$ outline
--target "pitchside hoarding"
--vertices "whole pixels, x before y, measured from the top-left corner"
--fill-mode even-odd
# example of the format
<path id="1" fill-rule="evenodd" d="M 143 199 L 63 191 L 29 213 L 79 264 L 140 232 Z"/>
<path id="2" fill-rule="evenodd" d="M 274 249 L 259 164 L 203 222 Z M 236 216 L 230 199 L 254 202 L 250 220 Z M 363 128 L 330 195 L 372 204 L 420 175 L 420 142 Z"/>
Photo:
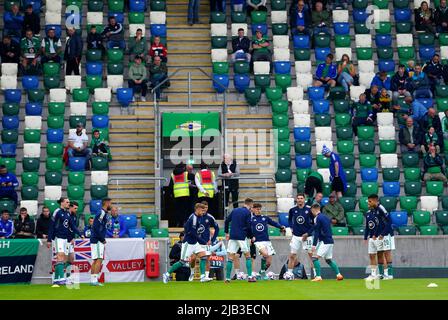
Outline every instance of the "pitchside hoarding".
<path id="1" fill-rule="evenodd" d="M 36 239 L 0 239 L 0 284 L 17 283 L 28 283 L 31 281 L 39 245 L 39 241 Z"/>

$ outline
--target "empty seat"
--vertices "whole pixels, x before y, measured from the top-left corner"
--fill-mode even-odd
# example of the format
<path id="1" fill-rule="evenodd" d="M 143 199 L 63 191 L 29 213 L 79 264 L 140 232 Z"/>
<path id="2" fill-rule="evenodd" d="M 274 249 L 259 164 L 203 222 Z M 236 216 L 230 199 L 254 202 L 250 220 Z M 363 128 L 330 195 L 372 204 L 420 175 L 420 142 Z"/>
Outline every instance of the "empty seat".
<path id="1" fill-rule="evenodd" d="M 311 119 L 309 114 L 294 114 L 294 127 L 296 127 L 294 130 L 294 135 L 296 138 L 296 131 L 297 133 L 298 134 L 303 133 L 306 127 L 309 129 L 311 123 Z M 311 138 L 310 137 L 306 139 L 308 140 Z M 300 127 L 300 129 L 297 128 Z"/>
<path id="2" fill-rule="evenodd" d="M 109 88 L 95 88 L 94 91 L 94 96 L 95 102 L 110 102 L 111 100 L 111 89 Z"/>
<path id="3" fill-rule="evenodd" d="M 376 168 L 361 168 L 361 178 L 363 182 L 376 182 L 378 179 L 378 169 Z"/>
<path id="4" fill-rule="evenodd" d="M 330 127 L 320 127 L 319 130 L 316 130 L 315 135 L 316 140 L 332 140 L 332 128 Z"/>
<path id="5" fill-rule="evenodd" d="M 12 90 L 17 89 L 17 76 L 14 76 L 2 75 L 0 79 L 0 86 L 2 90 Z"/>
<path id="6" fill-rule="evenodd" d="M 384 195 L 389 196 L 393 196 L 398 197 L 400 193 L 400 183 L 397 181 L 393 181 L 395 182 L 389 181 L 391 182 L 384 182 L 383 185 L 383 191 Z"/>
<path id="7" fill-rule="evenodd" d="M 270 63 L 267 61 L 255 61 L 254 64 L 254 74 L 269 74 L 270 72 Z"/>
<path id="8" fill-rule="evenodd" d="M 65 102 L 66 100 L 66 90 L 64 89 L 50 89 L 49 100 L 52 102 Z"/>
<path id="9" fill-rule="evenodd" d="M 290 209 L 295 206 L 294 198 L 290 197 L 292 198 L 278 198 L 277 201 L 277 212 L 289 212 Z"/>
<path id="10" fill-rule="evenodd" d="M 421 196 L 420 199 L 421 205 L 421 209 L 426 211 L 433 212 L 433 211 L 438 209 L 438 200 L 437 196 Z"/>
<path id="11" fill-rule="evenodd" d="M 397 154 L 382 154 L 380 155 L 381 161 L 381 166 L 384 168 L 394 168 L 398 167 L 398 158 Z"/>
<path id="12" fill-rule="evenodd" d="M 213 49 L 212 48 L 211 53 L 212 62 L 227 62 L 227 49 Z"/>
<path id="13" fill-rule="evenodd" d="M 388 125 L 390 126 L 378 126 L 378 136 L 380 140 L 395 140 L 395 127 L 392 125 Z"/>
<path id="14" fill-rule="evenodd" d="M 123 75 L 108 75 L 107 78 L 107 87 L 110 88 L 113 93 L 116 93 L 116 90 L 123 87 L 124 80 L 123 79 Z"/>
<path id="15" fill-rule="evenodd" d="M 292 198 L 293 196 L 293 187 L 292 183 L 276 183 L 276 197 L 279 198 Z"/>
<path id="16" fill-rule="evenodd" d="M 293 99 L 292 102 L 292 109 L 293 113 L 302 114 L 308 114 L 309 112 L 309 104 L 307 100 L 299 100 Z M 289 87 L 288 89 L 290 89 Z M 289 98 L 288 99 L 289 101 Z"/>
<path id="17" fill-rule="evenodd" d="M 24 157 L 33 158 L 39 158 L 40 156 L 40 143 L 24 143 L 23 148 L 24 148 L 23 153 L 24 151 Z"/>
<path id="18" fill-rule="evenodd" d="M 365 86 L 356 86 L 352 85 L 350 88 L 350 96 L 351 100 L 357 102 L 359 99 L 360 94 L 365 92 L 366 88 Z"/>
<path id="19" fill-rule="evenodd" d="M 62 194 L 62 187 L 60 186 L 45 186 L 44 191 L 44 198 L 47 200 L 58 200 L 61 198 Z"/>
<path id="20" fill-rule="evenodd" d="M 290 57 L 290 52 L 288 48 L 274 48 L 274 53 L 273 57 L 274 61 L 289 61 Z"/>

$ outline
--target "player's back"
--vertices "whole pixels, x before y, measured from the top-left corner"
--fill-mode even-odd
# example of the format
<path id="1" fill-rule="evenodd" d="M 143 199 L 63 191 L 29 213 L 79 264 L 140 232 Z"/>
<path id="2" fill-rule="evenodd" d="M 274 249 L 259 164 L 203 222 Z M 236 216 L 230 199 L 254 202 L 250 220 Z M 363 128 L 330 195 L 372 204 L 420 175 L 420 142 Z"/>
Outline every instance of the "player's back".
<path id="1" fill-rule="evenodd" d="M 226 230 L 230 222 L 230 239 L 235 240 L 245 240 L 247 236 L 251 233 L 250 226 L 251 213 L 245 206 L 240 208 L 236 208 L 232 210 L 231 214 L 227 217 L 226 222 Z"/>

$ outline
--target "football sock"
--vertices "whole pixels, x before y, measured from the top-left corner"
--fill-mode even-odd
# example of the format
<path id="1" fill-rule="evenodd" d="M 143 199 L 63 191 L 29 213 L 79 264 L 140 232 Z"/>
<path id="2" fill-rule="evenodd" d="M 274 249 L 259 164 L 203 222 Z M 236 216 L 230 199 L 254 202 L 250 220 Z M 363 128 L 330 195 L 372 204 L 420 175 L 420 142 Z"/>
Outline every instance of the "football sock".
<path id="1" fill-rule="evenodd" d="M 55 266 L 55 279 L 60 279 L 64 278 L 64 263 L 62 262 L 57 262 Z"/>
<path id="2" fill-rule="evenodd" d="M 72 265 L 70 262 L 66 262 L 65 265 L 65 270 L 66 276 L 68 279 L 71 275 L 71 271 Z"/>
<path id="3" fill-rule="evenodd" d="M 379 264 L 378 266 L 379 274 L 382 275 L 384 274 L 384 265 L 383 264 Z"/>
<path id="4" fill-rule="evenodd" d="M 377 274 L 377 267 L 376 266 L 372 266 L 371 270 L 371 274 L 372 276 L 376 276 Z"/>
<path id="5" fill-rule="evenodd" d="M 385 271 L 385 274 L 391 276 L 393 276 L 393 266 L 391 261 L 389 264 L 388 262 L 388 267 Z"/>
<path id="6" fill-rule="evenodd" d="M 315 274 L 316 277 L 320 277 L 321 273 L 321 267 L 320 262 L 317 258 L 316 260 L 313 260 L 313 263 L 316 271 Z"/>
<path id="7" fill-rule="evenodd" d="M 226 269 L 226 279 L 230 279 L 231 277 L 231 273 L 233 265 L 233 261 L 232 260 L 228 260 L 227 262 Z M 236 270 L 235 270 L 236 272 L 238 271 Z"/>
<path id="8" fill-rule="evenodd" d="M 334 261 L 330 260 L 326 260 L 327 263 L 336 274 L 337 276 L 340 272 L 339 269 L 337 265 Z"/>
<path id="9" fill-rule="evenodd" d="M 288 273 L 293 273 L 293 269 L 288 269 Z"/>
<path id="10" fill-rule="evenodd" d="M 179 261 L 177 262 L 171 266 L 171 267 L 168 271 L 168 273 L 172 273 L 174 272 L 183 266 L 183 264 Z"/>
<path id="11" fill-rule="evenodd" d="M 194 275 L 195 273 L 195 268 L 193 267 L 192 269 L 190 266 L 190 275 Z"/>
<path id="12" fill-rule="evenodd" d="M 208 279 L 209 277 L 210 272 L 208 271 L 207 272 L 206 270 L 205 275 Z"/>
<path id="13" fill-rule="evenodd" d="M 201 276 L 204 275 L 205 275 L 206 267 L 207 257 L 202 257 L 200 261 L 200 272 Z"/>
<path id="14" fill-rule="evenodd" d="M 261 271 L 260 271 L 261 273 L 265 272 L 267 268 L 266 267 L 266 261 L 265 259 L 261 259 Z"/>
<path id="15" fill-rule="evenodd" d="M 248 275 L 252 275 L 252 262 L 250 257 L 248 258 L 246 258 L 246 263 L 247 273 Z"/>

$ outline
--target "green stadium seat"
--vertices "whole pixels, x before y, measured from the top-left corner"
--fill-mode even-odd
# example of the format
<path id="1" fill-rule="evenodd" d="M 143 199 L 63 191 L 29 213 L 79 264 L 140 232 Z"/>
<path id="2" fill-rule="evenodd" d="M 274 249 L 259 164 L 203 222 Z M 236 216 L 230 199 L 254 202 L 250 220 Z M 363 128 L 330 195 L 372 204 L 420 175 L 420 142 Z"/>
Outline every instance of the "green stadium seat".
<path id="1" fill-rule="evenodd" d="M 288 101 L 284 100 L 276 100 L 278 101 L 271 102 L 272 112 L 275 114 L 282 114 L 283 116 L 287 116 L 289 106 Z"/>
<path id="2" fill-rule="evenodd" d="M 320 168 L 329 168 L 330 162 L 330 158 L 328 158 L 322 155 L 317 155 L 316 157 L 317 167 Z"/>
<path id="3" fill-rule="evenodd" d="M 416 210 L 418 201 L 416 196 L 401 196 L 399 202 L 400 200 L 400 206 L 401 210 L 407 211 L 408 215 L 409 215 Z"/>
<path id="4" fill-rule="evenodd" d="M 166 11 L 166 1 L 164 0 L 151 0 L 150 3 L 151 12 L 152 11 Z"/>
<path id="5" fill-rule="evenodd" d="M 60 88 L 60 77 L 58 76 L 45 76 L 44 79 L 44 88 L 48 90 L 56 88 Z"/>
<path id="6" fill-rule="evenodd" d="M 355 182 L 347 182 L 346 187 L 346 191 L 342 194 L 347 197 L 355 197 L 357 193 L 357 186 Z"/>
<path id="7" fill-rule="evenodd" d="M 435 225 L 428 225 L 424 226 L 421 226 L 419 227 L 420 235 L 434 236 L 438 235 L 438 227 Z"/>
<path id="8" fill-rule="evenodd" d="M 276 74 L 275 77 L 275 82 L 276 86 L 281 88 L 283 92 L 286 92 L 287 88 L 291 86 L 291 75 L 287 74 Z"/>
<path id="9" fill-rule="evenodd" d="M 272 103 L 273 101 L 277 101 L 282 99 L 283 95 L 282 89 L 278 87 L 271 87 L 265 89 L 266 98 Z"/>
<path id="10" fill-rule="evenodd" d="M 46 185 L 62 185 L 62 174 L 61 172 L 57 172 L 47 171 L 45 174 L 45 181 Z"/>
<path id="11" fill-rule="evenodd" d="M 122 75 L 124 71 L 124 67 L 123 63 L 117 62 L 111 62 L 107 64 L 107 69 L 108 75 Z"/>
<path id="12" fill-rule="evenodd" d="M 213 65 L 213 73 L 216 74 L 228 74 L 229 70 L 229 63 L 227 62 L 214 62 Z"/>
<path id="13" fill-rule="evenodd" d="M 88 12 L 102 12 L 103 10 L 104 4 L 102 0 L 89 0 L 88 3 Z"/>
<path id="14" fill-rule="evenodd" d="M 24 142 L 27 143 L 40 143 L 41 134 L 41 130 L 35 129 L 25 129 L 24 132 Z"/>
<path id="15" fill-rule="evenodd" d="M 353 0 L 353 4 L 352 2 L 353 8 L 358 9 L 366 9 L 368 5 L 369 0 Z"/>
<path id="16" fill-rule="evenodd" d="M 6 199 L 0 199 L 0 209 L 1 211 L 6 210 L 11 214 L 15 212 L 15 206 L 14 201 Z"/>
<path id="17" fill-rule="evenodd" d="M 64 128 L 64 124 L 65 120 L 64 121 L 64 116 L 49 115 L 47 119 L 47 124 L 49 128 L 54 129 L 60 129 Z"/>
<path id="18" fill-rule="evenodd" d="M 379 27 L 374 30 L 376 30 L 376 34 L 383 34 L 383 35 L 387 34 L 391 34 L 391 26 L 392 28 L 391 22 L 387 22 L 381 21 L 383 22 L 379 22 Z"/>
<path id="19" fill-rule="evenodd" d="M 353 154 L 354 150 L 354 145 L 353 141 L 348 140 L 339 140 L 337 143 L 337 149 L 339 154 Z"/>
<path id="20" fill-rule="evenodd" d="M 433 34 L 429 33 L 417 33 L 418 37 L 419 45 L 422 46 L 431 46 L 435 44 L 435 37 Z"/>
<path id="21" fill-rule="evenodd" d="M 441 196 L 443 193 L 444 189 L 444 185 L 443 181 L 427 181 L 426 184 L 426 191 L 428 195 L 439 196 Z"/>
<path id="22" fill-rule="evenodd" d="M 379 142 L 380 152 L 381 154 L 396 153 L 396 141 L 394 140 L 383 140 Z"/>
<path id="23" fill-rule="evenodd" d="M 448 85 L 437 85 L 435 89 L 436 97 L 442 98 L 447 98 L 448 96 Z M 447 40 L 448 38 L 448 34 L 446 34 L 447 36 Z M 440 38 L 439 39 L 440 41 Z"/>
<path id="24" fill-rule="evenodd" d="M 19 104 L 15 103 L 10 103 L 6 102 L 2 104 L 2 107 L 3 115 L 10 116 L 18 115 L 20 110 Z"/>
<path id="25" fill-rule="evenodd" d="M 271 3 L 271 7 L 272 11 L 281 11 L 286 10 L 286 0 L 272 0 Z"/>
<path id="26" fill-rule="evenodd" d="M 444 226 L 448 226 L 448 211 L 444 210 L 436 210 L 435 209 L 434 214 L 436 218 L 436 222 L 439 226 L 444 227 Z"/>
<path id="27" fill-rule="evenodd" d="M 340 127 L 350 126 L 351 124 L 351 115 L 347 113 L 338 113 L 335 115 L 335 119 L 336 127 L 342 126 Z"/>
<path id="28" fill-rule="evenodd" d="M 50 143 L 46 145 L 47 156 L 52 157 L 56 157 L 61 156 L 63 155 L 64 145 L 61 143 Z"/>
<path id="29" fill-rule="evenodd" d="M 273 127 L 275 128 L 288 126 L 289 122 L 289 118 L 288 115 L 280 114 L 273 114 L 272 119 Z"/>
<path id="30" fill-rule="evenodd" d="M 108 115 L 109 111 L 109 103 L 105 102 L 93 102 L 92 105 L 92 111 L 94 115 Z"/>
<path id="31" fill-rule="evenodd" d="M 148 233 L 149 234 L 150 233 L 152 229 L 158 229 L 159 227 L 159 216 L 156 214 L 142 214 L 141 219 L 141 224 L 142 228 L 145 228 L 147 234 Z"/>
<path id="32" fill-rule="evenodd" d="M 84 196 L 85 192 L 84 187 L 79 185 L 68 185 L 67 188 L 67 195 L 69 199 L 84 199 Z M 101 198 L 93 198 L 96 199 L 103 199 Z M 96 186 L 91 186 L 94 187 Z"/>
<path id="33" fill-rule="evenodd" d="M 40 159 L 38 158 L 23 158 L 22 163 L 22 165 L 23 171 L 28 172 L 38 172 L 40 167 Z"/>
<path id="34" fill-rule="evenodd" d="M 405 181 L 404 188 L 405 186 L 405 194 L 409 196 L 420 196 L 422 191 L 422 185 L 420 181 Z"/>
<path id="35" fill-rule="evenodd" d="M 356 52 L 358 60 L 372 60 L 373 56 L 373 49 L 371 48 L 356 48 Z"/>
<path id="36" fill-rule="evenodd" d="M 349 35 L 335 35 L 335 47 L 350 47 L 351 45 L 351 39 Z"/>
<path id="37" fill-rule="evenodd" d="M 238 61 L 234 63 L 233 67 L 236 74 L 248 74 L 250 71 L 250 66 L 248 62 L 242 61 Z"/>
<path id="38" fill-rule="evenodd" d="M 415 59 L 415 51 L 414 47 L 401 47 L 397 48 L 400 61 L 407 61 L 411 59 Z"/>
<path id="39" fill-rule="evenodd" d="M 46 76 L 59 76 L 60 74 L 60 64 L 58 63 L 48 62 L 50 63 L 44 63 L 43 66 L 43 75 Z"/>
<path id="40" fill-rule="evenodd" d="M 39 176 L 38 172 L 23 172 L 21 176 L 22 186 L 31 186 L 38 185 L 39 183 Z"/>
<path id="41" fill-rule="evenodd" d="M 331 228 L 332 230 L 332 234 L 335 236 L 345 236 L 349 235 L 349 231 L 347 227 L 336 227 L 332 226 Z"/>
<path id="42" fill-rule="evenodd" d="M 72 96 L 74 101 L 77 102 L 88 102 L 89 98 L 89 90 L 86 88 L 76 88 L 78 89 L 73 89 Z"/>
<path id="43" fill-rule="evenodd" d="M 403 154 L 402 155 L 402 161 L 403 167 L 408 168 L 414 168 L 419 167 L 419 157 L 417 153 L 405 153 Z"/>
<path id="44" fill-rule="evenodd" d="M 265 11 L 257 10 L 253 10 L 251 13 L 251 20 L 252 24 L 255 24 L 266 23 L 267 17 L 267 12 Z M 222 14 L 224 17 L 225 20 L 225 14 Z"/>
<path id="45" fill-rule="evenodd" d="M 228 41 L 226 36 L 213 36 L 212 35 L 211 40 L 212 49 L 226 49 L 227 47 Z"/>
<path id="46" fill-rule="evenodd" d="M 375 144 L 374 140 L 363 140 L 359 141 L 358 139 L 358 147 L 359 153 L 364 154 L 374 154 L 375 152 Z"/>
<path id="47" fill-rule="evenodd" d="M 377 163 L 377 159 L 375 155 L 373 154 L 360 154 L 359 157 L 359 163 L 361 168 L 372 168 L 376 167 Z"/>
<path id="48" fill-rule="evenodd" d="M 63 168 L 63 162 L 62 158 L 58 157 L 50 157 L 46 159 L 46 170 L 51 171 L 57 171 L 61 172 Z"/>
<path id="49" fill-rule="evenodd" d="M 270 227 L 269 226 L 268 231 L 270 237 L 273 236 L 281 236 L 281 233 L 279 229 L 278 228 Z"/>
<path id="50" fill-rule="evenodd" d="M 291 159 L 289 155 L 285 156 L 283 155 L 279 155 L 278 158 L 277 164 L 279 169 L 290 169 L 291 165 Z"/>
<path id="51" fill-rule="evenodd" d="M 245 89 L 245 96 L 246 100 L 250 106 L 256 106 L 260 100 L 261 96 L 261 88 L 257 87 L 253 88 L 249 88 Z"/>
<path id="52" fill-rule="evenodd" d="M 107 171 L 109 167 L 108 163 L 108 159 L 104 157 L 93 157 L 91 158 L 92 164 L 92 170 L 97 171 Z"/>
<path id="53" fill-rule="evenodd" d="M 44 200 L 44 206 L 48 207 L 50 211 L 50 213 L 52 213 L 57 209 L 60 207 L 60 206 L 56 200 L 46 200 L 48 199 Z"/>
<path id="54" fill-rule="evenodd" d="M 413 28 L 412 22 L 398 22 L 395 24 L 396 32 L 400 34 L 411 33 L 412 31 L 412 26 Z"/>
<path id="55" fill-rule="evenodd" d="M 354 168 L 355 160 L 355 158 L 353 154 L 342 154 L 340 155 L 341 161 L 341 163 L 344 169 L 350 168 Z"/>
<path id="56" fill-rule="evenodd" d="M 310 59 L 311 54 L 310 49 L 303 48 L 305 49 L 294 49 L 294 57 L 296 61 L 309 61 Z"/>
<path id="57" fill-rule="evenodd" d="M 86 53 L 86 60 L 89 61 L 93 62 L 96 61 L 101 61 L 102 59 L 102 51 L 97 49 L 88 49 Z"/>
<path id="58" fill-rule="evenodd" d="M 110 12 L 124 13 L 124 0 L 108 0 L 108 8 Z"/>
<path id="59" fill-rule="evenodd" d="M 14 173 L 15 173 L 16 169 L 16 159 L 14 158 L 0 158 L 0 165 L 5 165 L 8 171 Z"/>
<path id="60" fill-rule="evenodd" d="M 368 197 L 363 196 L 359 198 L 359 210 L 364 213 L 368 211 L 369 210 L 368 205 Z"/>
<path id="61" fill-rule="evenodd" d="M 296 175 L 297 181 L 304 182 L 306 181 L 306 179 L 311 171 L 310 169 L 297 169 L 296 171 Z"/>
<path id="62" fill-rule="evenodd" d="M 409 2 L 411 1 L 407 0 L 393 0 L 393 7 L 395 8 L 404 9 L 409 7 Z"/>
<path id="63" fill-rule="evenodd" d="M 349 140 L 353 139 L 353 130 L 351 126 L 348 126 L 344 127 L 337 127 L 336 130 L 336 135 L 339 141 L 340 140 Z"/>
<path id="64" fill-rule="evenodd" d="M 381 48 L 377 48 L 377 55 L 379 59 L 381 59 L 388 60 L 393 59 L 393 54 L 394 52 L 392 48 L 388 47 L 383 47 Z"/>
<path id="65" fill-rule="evenodd" d="M 23 186 L 21 190 L 21 196 L 22 200 L 37 200 L 38 198 L 38 187 L 36 186 Z"/>
<path id="66" fill-rule="evenodd" d="M 104 185 L 92 185 L 90 189 L 90 194 L 92 199 L 102 199 L 108 196 L 108 186 Z"/>
<path id="67" fill-rule="evenodd" d="M 65 104 L 60 102 L 49 102 L 48 105 L 48 110 L 49 114 L 54 116 L 57 115 L 64 115 L 65 111 Z M 78 89 L 74 89 L 74 91 L 76 90 Z"/>
<path id="68" fill-rule="evenodd" d="M 289 141 L 278 141 L 276 145 L 277 149 L 277 154 L 282 155 L 286 155 L 290 154 L 291 148 L 291 146 Z"/>
<path id="69" fill-rule="evenodd" d="M 273 23 L 271 27 L 272 27 L 272 34 L 275 35 L 288 35 L 288 24 L 286 23 Z"/>
<path id="70" fill-rule="evenodd" d="M 107 50 L 107 54 L 108 62 L 123 62 L 123 56 L 124 54 L 122 50 L 120 49 L 109 49 L 111 50 Z"/>
<path id="71" fill-rule="evenodd" d="M 102 76 L 92 75 L 86 75 L 86 85 L 88 89 L 89 87 L 90 92 L 93 92 L 95 88 L 100 88 L 102 87 L 102 83 L 103 81 Z"/>
<path id="72" fill-rule="evenodd" d="M 404 168 L 404 176 L 406 181 L 420 181 L 421 179 L 421 169 L 419 168 Z"/>
<path id="73" fill-rule="evenodd" d="M 344 213 L 345 212 L 355 211 L 356 203 L 356 198 L 354 197 L 341 197 L 339 200 L 340 203 L 344 209 Z"/>
<path id="74" fill-rule="evenodd" d="M 383 176 L 383 180 L 388 182 L 393 181 L 399 181 L 400 179 L 400 169 L 398 168 L 383 168 L 383 172 L 382 170 Z"/>
<path id="75" fill-rule="evenodd" d="M 290 135 L 289 127 L 280 127 L 278 128 L 277 129 L 277 139 L 280 141 L 289 141 Z"/>
<path id="76" fill-rule="evenodd" d="M 374 127 L 372 126 L 359 126 L 358 129 L 358 139 L 361 140 L 372 140 L 374 137 Z"/>
<path id="77" fill-rule="evenodd" d="M 387 0 L 373 0 L 373 5 L 377 6 L 380 9 L 388 9 L 389 5 L 389 1 Z"/>
<path id="78" fill-rule="evenodd" d="M 367 197 L 373 194 L 378 194 L 379 187 L 377 182 L 362 182 L 361 187 L 361 191 L 363 195 L 363 196 L 367 196 Z"/>
<path id="79" fill-rule="evenodd" d="M 241 12 L 233 11 L 231 13 L 231 19 L 232 23 L 247 23 L 247 17 L 245 12 Z"/>
<path id="80" fill-rule="evenodd" d="M 333 103 L 334 111 L 337 113 L 341 113 L 348 114 L 350 109 L 350 105 L 349 101 L 345 100 L 334 100 Z"/>
<path id="81" fill-rule="evenodd" d="M 437 110 L 440 112 L 445 112 L 443 111 L 448 110 L 448 98 L 446 97 L 438 97 L 437 99 L 436 97 Z"/>
<path id="82" fill-rule="evenodd" d="M 69 121 L 70 129 L 75 129 L 78 123 L 82 123 L 84 128 L 86 127 L 86 116 L 80 116 L 74 115 L 76 116 L 71 116 L 69 117 Z"/>
<path id="83" fill-rule="evenodd" d="M 310 154 L 311 152 L 311 142 L 309 141 L 296 141 L 294 145 L 295 147 L 295 153 L 298 154 L 303 155 Z"/>
<path id="84" fill-rule="evenodd" d="M 413 226 L 402 226 L 398 228 L 398 231 L 399 235 L 404 235 L 408 236 L 412 235 L 416 235 L 417 231 L 415 227 Z"/>
<path id="85" fill-rule="evenodd" d="M 360 212 L 346 212 L 345 215 L 346 216 L 347 226 L 351 227 L 355 227 L 362 226 L 364 223 L 364 217 L 362 213 Z"/>
<path id="86" fill-rule="evenodd" d="M 370 30 L 366 25 L 365 23 L 356 23 L 354 24 L 355 34 L 370 34 Z"/>
<path id="87" fill-rule="evenodd" d="M 357 235 L 362 236 L 364 235 L 365 227 L 366 226 L 359 226 L 355 227 L 351 227 L 350 230 L 352 231 L 353 235 Z"/>
<path id="88" fill-rule="evenodd" d="M 318 127 L 327 127 L 331 126 L 331 115 L 329 114 L 316 114 L 314 115 L 315 119 L 315 126 Z"/>
<path id="89" fill-rule="evenodd" d="M 151 237 L 158 238 L 167 238 L 169 237 L 169 233 L 168 229 L 162 228 L 164 229 L 160 229 L 156 228 L 151 230 Z"/>
<path id="90" fill-rule="evenodd" d="M 329 197 L 329 196 L 331 193 L 332 192 L 331 185 L 330 183 L 323 183 L 322 188 L 322 192 L 324 197 Z"/>
<path id="91" fill-rule="evenodd" d="M 380 198 L 380 204 L 389 212 L 395 211 L 397 206 L 398 199 L 395 197 L 384 196 Z"/>
<path id="92" fill-rule="evenodd" d="M 355 182 L 356 180 L 356 170 L 352 168 L 344 168 L 344 170 L 346 177 L 347 182 Z"/>
<path id="93" fill-rule="evenodd" d="M 305 187 L 305 182 L 297 182 L 296 191 L 298 193 L 304 193 Z"/>
<path id="94" fill-rule="evenodd" d="M 275 179 L 277 183 L 287 183 L 291 182 L 292 178 L 292 173 L 290 169 L 288 168 L 284 169 L 278 169 L 275 175 Z"/>
<path id="95" fill-rule="evenodd" d="M 27 93 L 29 102 L 38 102 L 42 103 L 44 101 L 45 95 L 45 90 L 43 89 L 31 89 L 27 91 Z"/>
<path id="96" fill-rule="evenodd" d="M 330 35 L 320 34 L 315 36 L 314 37 L 314 43 L 316 48 L 326 48 L 330 47 L 331 39 Z"/>

